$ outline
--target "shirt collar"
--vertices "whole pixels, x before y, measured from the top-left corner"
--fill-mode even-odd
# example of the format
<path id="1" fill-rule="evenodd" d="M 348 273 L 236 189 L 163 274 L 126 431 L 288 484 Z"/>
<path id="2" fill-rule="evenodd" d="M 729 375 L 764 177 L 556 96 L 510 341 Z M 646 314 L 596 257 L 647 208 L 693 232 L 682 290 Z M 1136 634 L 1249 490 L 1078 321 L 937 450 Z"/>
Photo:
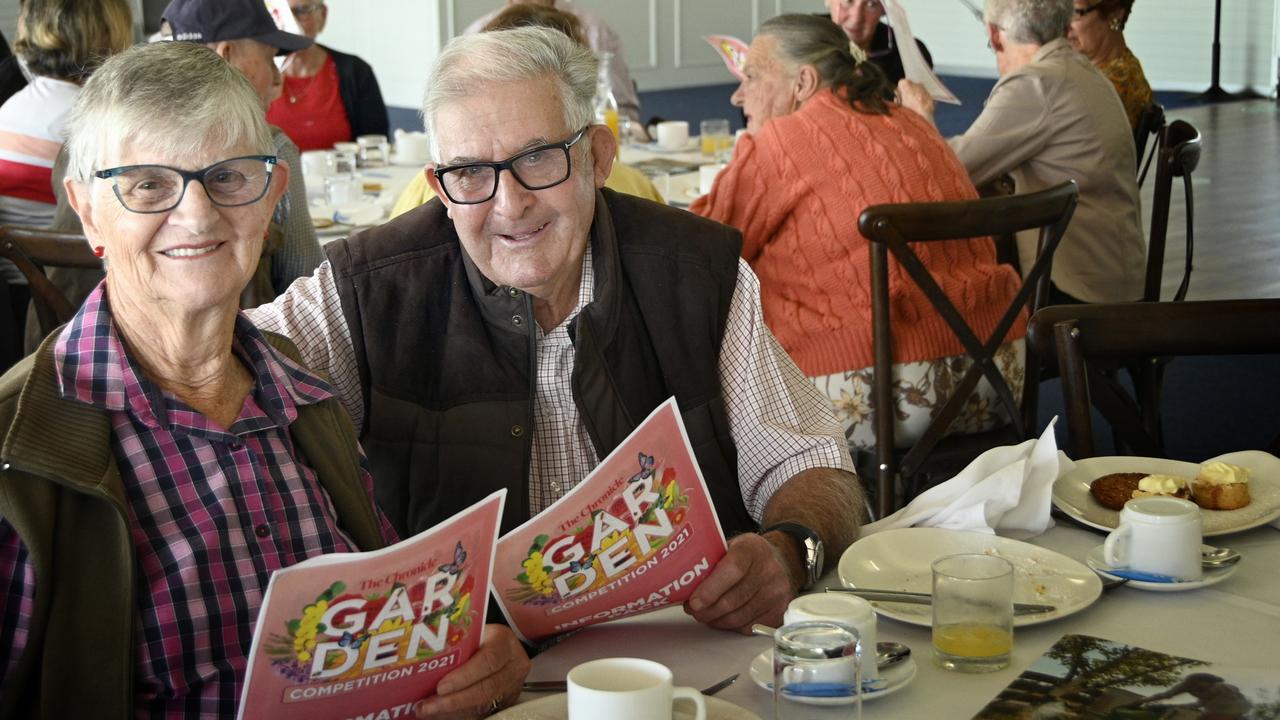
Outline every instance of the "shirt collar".
<path id="1" fill-rule="evenodd" d="M 54 349 L 54 365 L 61 397 L 110 411 L 133 410 L 141 422 L 162 425 L 164 399 L 171 396 L 147 379 L 127 350 L 114 324 L 104 281 L 97 286 L 59 336 Z M 233 332 L 233 349 L 253 375 L 255 401 L 281 427 L 297 418 L 296 406 L 313 404 L 334 396 L 328 383 L 270 347 L 264 335 L 242 313 L 237 316 Z"/>

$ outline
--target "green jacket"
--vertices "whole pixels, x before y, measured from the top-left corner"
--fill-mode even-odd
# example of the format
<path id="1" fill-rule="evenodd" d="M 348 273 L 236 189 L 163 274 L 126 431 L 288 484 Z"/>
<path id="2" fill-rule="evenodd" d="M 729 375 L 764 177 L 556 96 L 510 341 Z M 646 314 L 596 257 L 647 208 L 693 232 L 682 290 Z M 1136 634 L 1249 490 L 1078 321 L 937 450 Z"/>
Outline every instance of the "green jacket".
<path id="1" fill-rule="evenodd" d="M 0 378 L 0 513 L 23 538 L 37 579 L 27 647 L 10 676 L 0 686 L 0 720 L 128 719 L 133 718 L 136 566 L 123 485 L 111 451 L 108 413 L 59 397 L 52 350 L 59 332 L 54 332 L 37 350 Z M 332 500 L 340 525 L 362 550 L 384 545 L 377 514 L 361 483 L 357 440 L 349 419 L 336 398 L 302 407 L 289 431 Z M 281 353 L 300 363 L 296 349 L 282 337 L 266 335 Z"/>

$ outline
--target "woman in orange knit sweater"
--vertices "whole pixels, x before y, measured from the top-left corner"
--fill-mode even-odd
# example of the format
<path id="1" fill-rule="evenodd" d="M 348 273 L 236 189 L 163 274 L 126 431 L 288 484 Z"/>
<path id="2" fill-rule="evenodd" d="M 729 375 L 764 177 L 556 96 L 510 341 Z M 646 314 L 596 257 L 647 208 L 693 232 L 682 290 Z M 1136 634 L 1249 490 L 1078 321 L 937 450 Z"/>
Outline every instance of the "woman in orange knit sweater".
<path id="1" fill-rule="evenodd" d="M 764 23 L 749 48 L 744 80 L 732 100 L 744 109 L 749 129 L 709 194 L 695 202 L 691 211 L 739 228 L 744 237 L 742 253 L 760 279 L 765 321 L 799 366 L 831 400 L 852 447 L 874 448 L 870 405 L 873 353 L 868 242 L 856 226 L 861 210 L 873 204 L 974 199 L 977 195 L 963 166 L 933 126 L 920 115 L 882 99 L 888 96 L 883 75 L 852 48 L 840 28 L 821 17 L 782 14 Z M 969 365 L 962 346 L 914 283 L 892 261 L 890 273 L 898 425 L 894 437 L 901 446 L 913 443 Z M 1020 283 L 1012 267 L 998 264 L 989 237 L 919 246 L 915 248 L 940 285 L 979 334 L 991 332 Z M 993 390 L 985 379 L 950 432 L 977 432 L 1002 422 Z M 1025 321 L 1019 321 L 998 354 L 998 363 L 1017 398 L 1023 383 Z"/>

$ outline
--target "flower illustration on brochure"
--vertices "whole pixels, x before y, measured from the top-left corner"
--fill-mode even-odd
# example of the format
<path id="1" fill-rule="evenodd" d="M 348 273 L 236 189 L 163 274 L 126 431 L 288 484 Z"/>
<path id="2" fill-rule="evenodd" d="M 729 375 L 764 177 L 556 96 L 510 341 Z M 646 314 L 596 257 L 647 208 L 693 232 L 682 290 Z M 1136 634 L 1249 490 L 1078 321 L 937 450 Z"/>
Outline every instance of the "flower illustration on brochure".
<path id="1" fill-rule="evenodd" d="M 639 546 L 632 530 L 641 525 L 666 524 L 678 529 L 688 513 L 689 497 L 678 484 L 676 470 L 655 460 L 655 456 L 640 452 L 638 456 L 639 470 L 632 475 L 606 508 L 594 510 L 565 533 L 554 537 L 544 533 L 535 537 L 522 564 L 522 571 L 514 577 L 517 585 L 506 592 L 508 600 L 525 605 L 555 605 L 595 585 L 604 583 L 612 573 L 600 573 L 603 562 L 600 556 L 618 554 L 617 543 L 625 543 L 628 552 L 640 562 L 656 554 L 667 543 L 665 539 Z"/>
<path id="2" fill-rule="evenodd" d="M 276 672 L 290 681 L 301 683 L 344 681 L 435 657 L 457 645 L 473 627 L 480 613 L 472 604 L 476 580 L 467 565 L 467 554 L 461 542 L 456 542 L 450 563 L 428 563 L 436 568 L 423 579 L 391 583 L 384 589 L 364 594 L 350 591 L 346 583 L 335 581 L 302 609 L 300 615 L 285 623 L 284 632 L 269 634 L 263 648 Z M 395 655 L 395 664 L 387 664 L 386 657 Z"/>

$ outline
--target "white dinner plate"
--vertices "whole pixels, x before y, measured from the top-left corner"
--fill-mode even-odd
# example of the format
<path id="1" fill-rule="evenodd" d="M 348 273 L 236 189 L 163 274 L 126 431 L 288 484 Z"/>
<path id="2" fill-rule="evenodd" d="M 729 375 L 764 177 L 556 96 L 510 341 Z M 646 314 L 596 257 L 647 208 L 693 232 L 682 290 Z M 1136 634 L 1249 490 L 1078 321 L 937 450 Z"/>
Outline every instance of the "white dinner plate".
<path id="1" fill-rule="evenodd" d="M 560 693 L 516 705 L 489 716 L 494 720 L 567 720 L 567 694 Z M 704 696 L 708 720 L 762 720 L 757 715 L 737 705 L 715 697 Z M 677 701 L 674 705 L 673 720 L 692 720 L 693 714 L 690 710 L 691 704 L 687 701 Z"/>
<path id="2" fill-rule="evenodd" d="M 415 158 L 402 158 L 397 154 L 393 153 L 390 158 L 390 163 L 395 166 L 414 167 L 425 167 L 427 160 Z"/>
<path id="3" fill-rule="evenodd" d="M 872 534 L 857 541 L 847 549 L 840 559 L 838 569 L 841 582 L 848 587 L 931 593 L 932 579 L 931 563 L 939 557 L 960 553 L 983 553 L 1005 558 L 1015 567 L 1014 602 L 1055 605 L 1053 612 L 1014 616 L 1014 625 L 1018 627 L 1043 623 L 1073 614 L 1092 604 L 1101 595 L 1102 585 L 1097 575 L 1083 564 L 1054 551 L 1012 539 L 982 533 L 934 528 L 902 528 Z M 914 625 L 931 626 L 932 606 L 873 601 L 872 605 L 880 615 Z"/>
<path id="4" fill-rule="evenodd" d="M 1090 458 L 1074 462 L 1076 467 L 1056 480 L 1053 490 L 1054 505 L 1074 519 L 1093 527 L 1104 530 L 1114 529 L 1118 523 L 1119 512 L 1104 507 L 1093 498 L 1088 489 L 1092 481 L 1104 475 L 1125 472 L 1142 472 L 1177 475 L 1193 478 L 1198 474 L 1199 464 L 1156 458 L 1116 456 Z M 1242 451 L 1216 457 L 1205 462 L 1220 461 L 1247 468 L 1251 471 L 1249 486 L 1251 504 L 1237 510 L 1223 511 L 1202 509 L 1202 528 L 1205 538 L 1251 529 L 1280 517 L 1280 459 L 1268 453 L 1259 451 Z"/>
<path id="5" fill-rule="evenodd" d="M 863 701 L 870 701 L 893 693 L 910 683 L 916 675 L 917 667 L 913 657 L 909 655 L 906 659 L 887 668 L 881 673 L 874 687 L 866 689 L 863 695 Z M 749 670 L 752 679 L 760 688 L 773 692 L 773 648 L 768 648 L 753 659 Z M 855 698 L 825 698 L 821 697 L 807 698 L 796 697 L 795 701 L 803 704 L 820 705 L 839 705 L 850 704 Z"/>
<path id="6" fill-rule="evenodd" d="M 663 154 L 678 154 L 696 152 L 700 152 L 700 141 L 696 136 L 689 138 L 683 146 L 676 148 L 668 148 L 660 145 L 655 141 L 644 143 L 635 143 L 633 147 L 642 151 Z"/>
<path id="7" fill-rule="evenodd" d="M 1239 562 L 1215 568 L 1203 568 L 1201 579 L 1196 581 L 1162 582 L 1152 582 L 1130 579 L 1125 586 L 1146 590 L 1160 592 L 1175 592 L 1192 590 L 1213 585 L 1224 580 L 1233 574 L 1239 566 Z M 1105 562 L 1104 545 L 1099 545 L 1090 551 L 1086 559 L 1087 565 L 1094 570 L 1110 578 L 1123 579 L 1107 571 L 1114 568 Z"/>

